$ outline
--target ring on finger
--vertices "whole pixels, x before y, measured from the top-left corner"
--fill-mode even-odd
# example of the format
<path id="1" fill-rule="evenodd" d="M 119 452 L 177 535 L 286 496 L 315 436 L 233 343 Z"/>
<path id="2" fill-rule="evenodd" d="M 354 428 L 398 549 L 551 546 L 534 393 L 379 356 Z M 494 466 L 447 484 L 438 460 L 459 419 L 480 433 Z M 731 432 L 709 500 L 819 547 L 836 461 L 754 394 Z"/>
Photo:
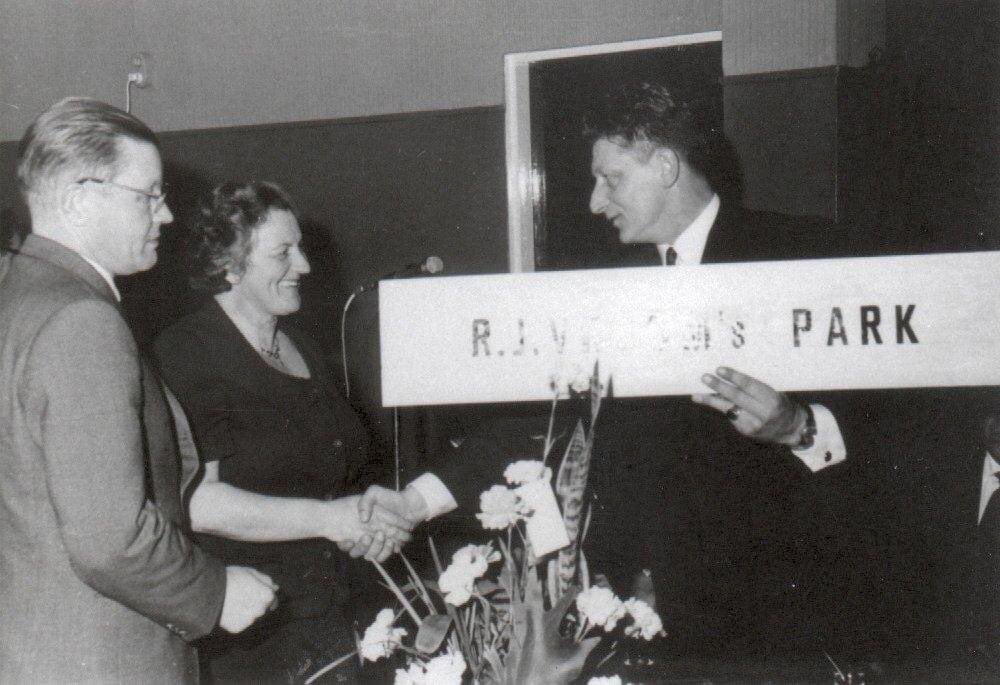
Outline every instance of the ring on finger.
<path id="1" fill-rule="evenodd" d="M 739 419 L 740 412 L 740 408 L 734 405 L 725 412 L 725 416 L 729 421 L 734 422 Z"/>

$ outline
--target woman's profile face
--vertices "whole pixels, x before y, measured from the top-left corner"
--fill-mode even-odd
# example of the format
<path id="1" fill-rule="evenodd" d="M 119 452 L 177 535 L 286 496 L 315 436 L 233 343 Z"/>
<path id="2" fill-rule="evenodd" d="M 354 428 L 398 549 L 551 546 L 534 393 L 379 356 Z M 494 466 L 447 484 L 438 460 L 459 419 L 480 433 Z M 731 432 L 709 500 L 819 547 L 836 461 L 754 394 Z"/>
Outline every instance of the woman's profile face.
<path id="1" fill-rule="evenodd" d="M 299 287 L 300 276 L 310 272 L 310 266 L 300 247 L 302 235 L 297 221 L 291 211 L 271 209 L 263 222 L 254 228 L 251 238 L 251 250 L 247 257 L 245 269 L 241 275 L 229 274 L 228 279 L 232 285 L 231 292 L 246 305 L 262 313 L 274 316 L 280 316 L 296 312 L 301 306 Z"/>

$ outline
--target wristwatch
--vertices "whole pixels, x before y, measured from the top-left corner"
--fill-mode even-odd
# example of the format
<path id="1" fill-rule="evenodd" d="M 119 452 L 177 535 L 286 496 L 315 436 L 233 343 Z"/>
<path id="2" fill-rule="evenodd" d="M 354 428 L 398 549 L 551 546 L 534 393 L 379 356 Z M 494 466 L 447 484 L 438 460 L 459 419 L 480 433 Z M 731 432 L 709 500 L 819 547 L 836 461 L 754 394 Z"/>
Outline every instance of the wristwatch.
<path id="1" fill-rule="evenodd" d="M 811 405 L 805 403 L 805 408 L 807 415 L 806 420 L 801 430 L 799 437 L 799 442 L 795 445 L 794 449 L 806 449 L 811 448 L 814 444 L 817 431 L 817 426 L 815 416 Z"/>

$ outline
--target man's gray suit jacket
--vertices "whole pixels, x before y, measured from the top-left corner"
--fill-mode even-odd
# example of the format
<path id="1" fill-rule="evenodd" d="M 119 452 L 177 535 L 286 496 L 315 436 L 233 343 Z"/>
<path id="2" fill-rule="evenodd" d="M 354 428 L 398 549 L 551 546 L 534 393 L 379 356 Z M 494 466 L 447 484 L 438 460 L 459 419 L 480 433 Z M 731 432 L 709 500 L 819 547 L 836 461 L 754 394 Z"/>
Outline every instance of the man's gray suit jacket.
<path id="1" fill-rule="evenodd" d="M 187 641 L 212 631 L 220 614 L 225 588 L 225 567 L 195 547 L 185 533 L 182 493 L 197 465 L 180 462 L 162 387 L 142 358 L 110 288 L 97 271 L 74 252 L 53 241 L 30 234 L 18 253 L 0 256 L 0 472 L 0 682 L 180 683 L 197 681 L 197 655 Z"/>

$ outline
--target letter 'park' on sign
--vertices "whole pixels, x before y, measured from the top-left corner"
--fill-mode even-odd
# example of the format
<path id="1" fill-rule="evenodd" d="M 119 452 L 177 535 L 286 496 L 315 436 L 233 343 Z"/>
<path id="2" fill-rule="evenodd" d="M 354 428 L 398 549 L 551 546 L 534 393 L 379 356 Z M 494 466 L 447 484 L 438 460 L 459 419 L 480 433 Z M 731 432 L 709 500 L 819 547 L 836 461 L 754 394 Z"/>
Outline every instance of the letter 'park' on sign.
<path id="1" fill-rule="evenodd" d="M 1000 281 L 994 276 L 1000 265 L 1000 252 L 979 252 L 913 256 L 717 264 L 666 269 L 659 267 L 444 277 L 383 282 L 379 290 L 383 405 L 389 406 L 545 400 L 588 378 L 597 361 L 603 384 L 611 377 L 616 397 L 702 393 L 701 376 L 721 365 L 735 367 L 786 391 L 1000 384 Z"/>

